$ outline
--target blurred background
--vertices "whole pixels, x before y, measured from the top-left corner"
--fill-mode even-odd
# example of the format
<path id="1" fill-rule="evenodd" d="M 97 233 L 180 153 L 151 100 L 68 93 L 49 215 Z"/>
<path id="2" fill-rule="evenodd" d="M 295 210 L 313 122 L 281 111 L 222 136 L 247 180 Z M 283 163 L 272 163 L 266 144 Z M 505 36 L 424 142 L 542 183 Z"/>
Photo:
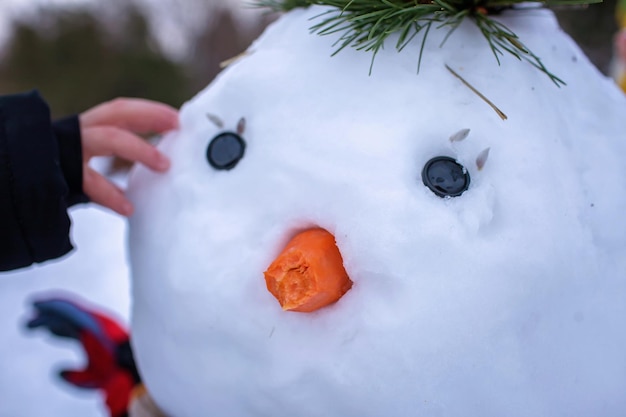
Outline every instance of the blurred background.
<path id="1" fill-rule="evenodd" d="M 111 0 L 104 2 L 81 0 L 0 0 L 0 94 L 22 91 L 37 87 L 48 101 L 53 112 L 53 117 L 79 112 L 101 102 L 120 96 L 142 97 L 162 101 L 177 107 L 208 83 L 220 70 L 219 63 L 243 51 L 270 21 L 271 16 L 256 9 L 244 6 L 237 0 Z"/>
<path id="2" fill-rule="evenodd" d="M 119 96 L 136 96 L 163 101 L 177 107 L 208 83 L 219 71 L 219 63 L 242 52 L 271 20 L 272 16 L 248 5 L 242 0 L 110 0 L 103 2 L 88 0 L 0 0 L 0 94 L 21 91 L 37 87 L 48 100 L 55 116 L 79 112 L 103 101 Z M 573 36 L 600 70 L 607 73 L 611 56 L 611 39 L 617 29 L 615 18 L 615 0 L 606 0 L 602 4 L 584 7 L 558 9 L 557 13 L 563 28 Z"/>

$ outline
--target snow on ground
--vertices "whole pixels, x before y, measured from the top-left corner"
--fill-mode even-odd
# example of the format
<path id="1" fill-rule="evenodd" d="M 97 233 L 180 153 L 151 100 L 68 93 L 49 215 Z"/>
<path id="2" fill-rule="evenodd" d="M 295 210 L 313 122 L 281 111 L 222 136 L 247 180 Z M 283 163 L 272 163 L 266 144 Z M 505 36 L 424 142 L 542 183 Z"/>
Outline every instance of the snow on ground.
<path id="1" fill-rule="evenodd" d="M 65 417 L 106 416 L 99 394 L 76 389 L 60 381 L 56 374 L 60 369 L 81 367 L 85 360 L 77 343 L 53 338 L 44 330 L 28 331 L 23 328 L 31 313 L 30 302 L 34 297 L 58 292 L 73 294 L 115 312 L 126 323 L 129 310 L 129 291 L 128 270 L 125 259 L 125 220 L 111 212 L 91 206 L 72 210 L 74 252 L 59 261 L 50 262 L 42 266 L 9 273 L 0 273 L 0 338 L 0 417 L 61 416 Z"/>

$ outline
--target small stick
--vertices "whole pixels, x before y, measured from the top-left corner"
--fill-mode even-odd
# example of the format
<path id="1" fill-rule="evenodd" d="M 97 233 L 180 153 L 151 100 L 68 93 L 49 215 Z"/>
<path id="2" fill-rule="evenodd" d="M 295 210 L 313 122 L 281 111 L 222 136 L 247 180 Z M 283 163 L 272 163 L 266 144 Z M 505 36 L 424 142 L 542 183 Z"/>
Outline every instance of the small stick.
<path id="1" fill-rule="evenodd" d="M 449 138 L 450 142 L 460 142 L 466 139 L 470 133 L 470 129 L 465 128 L 461 130 L 454 134 Z"/>
<path id="2" fill-rule="evenodd" d="M 215 115 L 210 113 L 206 113 L 207 118 L 214 124 L 219 128 L 221 129 L 224 127 L 224 123 L 223 122 L 219 117 Z"/>
<path id="3" fill-rule="evenodd" d="M 476 94 L 488 104 L 499 116 L 502 120 L 506 120 L 509 118 L 501 110 L 481 93 L 464 79 L 457 73 L 453 70 L 445 63 L 445 66 L 451 73 Z"/>
<path id="4" fill-rule="evenodd" d="M 242 117 L 238 122 L 236 131 L 238 135 L 243 135 L 244 131 L 245 133 L 246 123 L 246 119 Z"/>
<path id="5" fill-rule="evenodd" d="M 220 69 L 223 69 L 234 63 L 247 56 L 251 54 L 251 53 L 252 52 L 247 50 L 233 57 L 223 61 L 219 64 Z"/>
<path id="6" fill-rule="evenodd" d="M 489 156 L 490 148 L 486 148 L 480 153 L 476 159 L 476 165 L 478 170 L 481 171 L 484 167 L 487 161 Z"/>

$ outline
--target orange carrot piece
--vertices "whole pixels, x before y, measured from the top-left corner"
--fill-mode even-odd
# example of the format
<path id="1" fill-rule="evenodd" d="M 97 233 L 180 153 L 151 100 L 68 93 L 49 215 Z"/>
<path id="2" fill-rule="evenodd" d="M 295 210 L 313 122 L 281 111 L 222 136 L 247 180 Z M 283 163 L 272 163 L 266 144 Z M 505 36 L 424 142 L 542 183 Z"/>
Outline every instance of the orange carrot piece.
<path id="1" fill-rule="evenodd" d="M 295 236 L 286 246 L 283 251 L 272 263 L 264 273 L 267 288 L 277 298 L 284 311 L 312 312 L 337 301 L 351 288 L 352 283 L 345 270 L 340 252 L 336 245 L 334 235 L 323 229 L 317 228 L 304 231 Z"/>

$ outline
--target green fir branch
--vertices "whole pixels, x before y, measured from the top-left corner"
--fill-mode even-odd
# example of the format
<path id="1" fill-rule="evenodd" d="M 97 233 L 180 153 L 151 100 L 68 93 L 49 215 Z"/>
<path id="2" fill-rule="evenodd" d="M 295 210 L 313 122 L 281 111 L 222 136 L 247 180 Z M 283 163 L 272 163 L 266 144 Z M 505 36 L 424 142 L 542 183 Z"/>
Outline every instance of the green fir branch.
<path id="1" fill-rule="evenodd" d="M 523 0 L 257 0 L 257 6 L 268 7 L 276 11 L 287 11 L 295 8 L 316 5 L 330 6 L 334 8 L 316 17 L 323 19 L 311 28 L 313 32 L 321 35 L 340 34 L 336 43 L 334 55 L 349 46 L 372 53 L 371 73 L 375 57 L 391 34 L 399 34 L 395 47 L 399 52 L 419 34 L 423 34 L 418 60 L 418 73 L 421 63 L 426 40 L 431 27 L 447 29 L 442 46 L 467 17 L 475 23 L 485 38 L 499 65 L 501 56 L 506 52 L 511 54 L 520 60 L 525 60 L 544 73 L 558 86 L 566 83 L 547 69 L 538 56 L 523 44 L 516 34 L 501 23 L 491 18 L 491 14 L 518 4 Z M 542 5 L 552 6 L 589 4 L 601 2 L 603 0 L 549 0 L 545 1 L 531 0 Z"/>

